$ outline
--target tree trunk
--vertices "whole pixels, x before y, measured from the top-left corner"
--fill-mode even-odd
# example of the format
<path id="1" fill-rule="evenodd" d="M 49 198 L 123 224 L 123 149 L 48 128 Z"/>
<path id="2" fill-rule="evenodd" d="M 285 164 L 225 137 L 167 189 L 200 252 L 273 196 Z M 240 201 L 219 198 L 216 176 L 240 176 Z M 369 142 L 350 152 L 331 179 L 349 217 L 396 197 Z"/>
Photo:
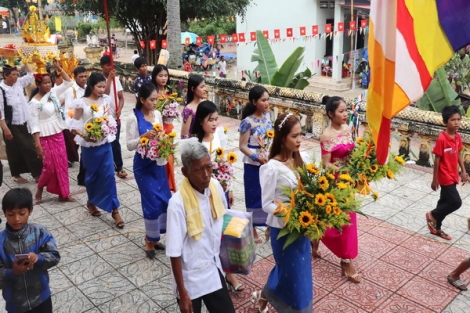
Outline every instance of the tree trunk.
<path id="1" fill-rule="evenodd" d="M 180 69 L 182 65 L 182 52 L 181 37 L 180 14 L 180 0 L 167 0 L 167 16 L 168 24 L 167 37 L 167 41 L 168 49 L 170 53 L 170 59 L 168 63 L 168 67 L 172 69 Z"/>

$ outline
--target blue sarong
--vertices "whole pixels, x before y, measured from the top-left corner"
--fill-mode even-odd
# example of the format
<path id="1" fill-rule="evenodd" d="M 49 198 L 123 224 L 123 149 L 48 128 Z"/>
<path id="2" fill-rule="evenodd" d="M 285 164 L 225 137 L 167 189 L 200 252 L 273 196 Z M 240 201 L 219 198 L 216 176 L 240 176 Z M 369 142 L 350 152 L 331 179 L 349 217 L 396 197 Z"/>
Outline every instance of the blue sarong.
<path id="1" fill-rule="evenodd" d="M 260 166 L 244 163 L 244 176 L 245 198 L 246 210 L 253 213 L 253 226 L 265 226 L 266 224 L 267 214 L 262 209 L 261 189 L 259 177 L 259 172 Z"/>
<path id="2" fill-rule="evenodd" d="M 88 199 L 92 204 L 107 212 L 111 213 L 113 209 L 119 208 L 120 204 L 117 195 L 116 181 L 114 175 L 114 164 L 111 146 L 108 142 L 102 145 L 93 147 L 81 147 L 81 157 L 85 171 L 85 183 Z"/>
<path id="3" fill-rule="evenodd" d="M 290 313 L 309 313 L 313 312 L 313 283 L 312 268 L 311 247 L 309 239 L 303 235 L 293 243 L 283 250 L 283 246 L 288 236 L 277 239 L 280 229 L 271 227 L 270 236 L 275 264 L 269 275 L 268 280 L 262 292 L 265 297 L 277 312 Z"/>

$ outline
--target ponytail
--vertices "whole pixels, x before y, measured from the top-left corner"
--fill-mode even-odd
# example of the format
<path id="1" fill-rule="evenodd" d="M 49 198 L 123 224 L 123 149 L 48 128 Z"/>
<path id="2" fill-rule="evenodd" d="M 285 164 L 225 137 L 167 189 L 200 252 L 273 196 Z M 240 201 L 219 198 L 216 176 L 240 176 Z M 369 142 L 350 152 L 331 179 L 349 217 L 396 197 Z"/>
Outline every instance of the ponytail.
<path id="1" fill-rule="evenodd" d="M 256 107 L 251 100 L 245 106 L 242 111 L 242 119 L 244 119 L 249 116 L 255 113 L 256 111 Z"/>

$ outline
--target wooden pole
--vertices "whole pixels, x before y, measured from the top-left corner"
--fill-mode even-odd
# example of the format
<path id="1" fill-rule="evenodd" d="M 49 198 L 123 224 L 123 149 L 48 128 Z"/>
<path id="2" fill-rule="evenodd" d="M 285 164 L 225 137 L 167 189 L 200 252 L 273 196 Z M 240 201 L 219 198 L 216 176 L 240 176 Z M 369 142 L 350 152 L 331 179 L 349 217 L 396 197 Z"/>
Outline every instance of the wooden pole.
<path id="1" fill-rule="evenodd" d="M 354 41 L 357 30 L 351 32 L 350 56 L 351 68 L 351 89 L 355 89 L 355 71 L 354 64 L 355 66 L 354 51 Z M 355 21 L 354 16 L 354 0 L 351 0 L 351 21 Z M 355 28 L 357 29 L 357 22 Z"/>

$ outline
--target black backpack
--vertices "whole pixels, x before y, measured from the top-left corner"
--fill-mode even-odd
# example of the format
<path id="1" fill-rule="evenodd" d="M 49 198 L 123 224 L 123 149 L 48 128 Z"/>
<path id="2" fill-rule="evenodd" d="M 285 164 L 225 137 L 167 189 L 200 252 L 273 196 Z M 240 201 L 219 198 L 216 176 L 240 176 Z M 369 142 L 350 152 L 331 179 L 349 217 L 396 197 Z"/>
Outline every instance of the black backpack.
<path id="1" fill-rule="evenodd" d="M 2 92 L 4 108 L 4 115 L 5 113 L 4 119 L 7 125 L 10 126 L 11 126 L 12 122 L 13 110 L 12 106 L 8 105 L 6 98 L 6 94 L 5 90 L 1 87 L 0 88 L 1 92 Z"/>

